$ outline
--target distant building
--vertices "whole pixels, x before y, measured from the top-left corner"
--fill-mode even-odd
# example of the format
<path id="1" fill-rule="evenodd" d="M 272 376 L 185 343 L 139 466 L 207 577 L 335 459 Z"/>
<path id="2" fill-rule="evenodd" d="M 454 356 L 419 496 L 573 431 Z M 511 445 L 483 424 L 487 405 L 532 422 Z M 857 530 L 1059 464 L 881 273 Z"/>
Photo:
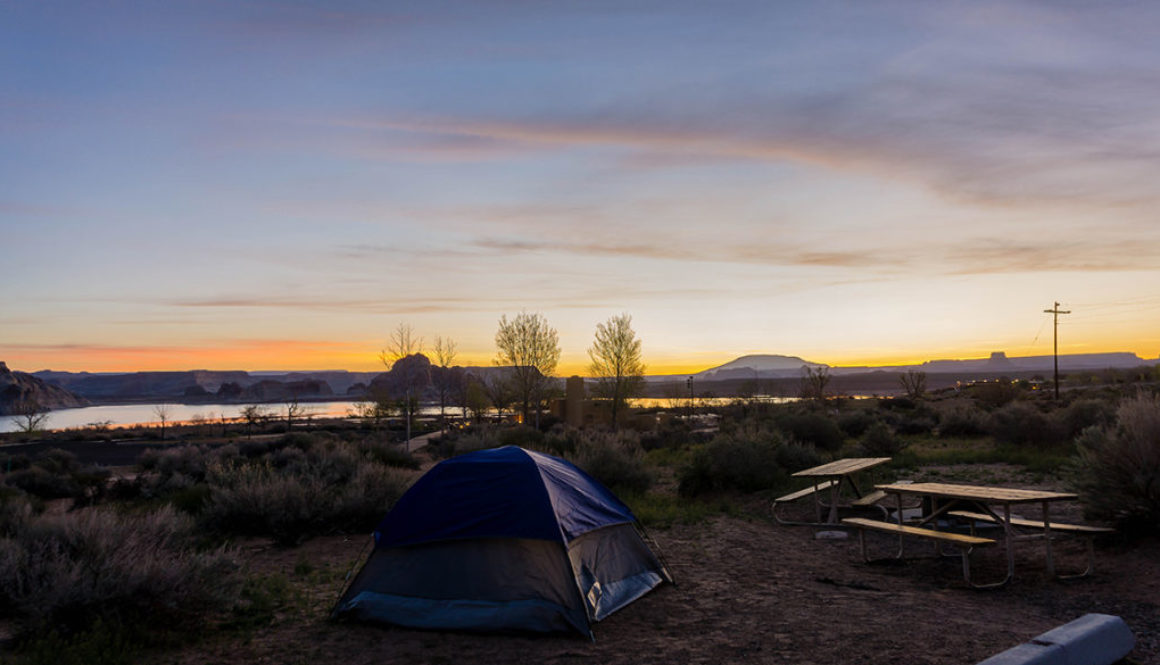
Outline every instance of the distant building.
<path id="1" fill-rule="evenodd" d="M 579 376 L 572 376 L 565 380 L 565 398 L 552 400 L 551 412 L 556 418 L 570 426 L 580 428 L 596 425 L 612 425 L 611 402 L 606 399 L 588 399 L 583 378 Z M 639 409 L 629 407 L 622 409 L 618 415 L 618 426 L 641 430 L 650 430 L 656 428 L 658 421 L 656 414 L 641 414 Z"/>

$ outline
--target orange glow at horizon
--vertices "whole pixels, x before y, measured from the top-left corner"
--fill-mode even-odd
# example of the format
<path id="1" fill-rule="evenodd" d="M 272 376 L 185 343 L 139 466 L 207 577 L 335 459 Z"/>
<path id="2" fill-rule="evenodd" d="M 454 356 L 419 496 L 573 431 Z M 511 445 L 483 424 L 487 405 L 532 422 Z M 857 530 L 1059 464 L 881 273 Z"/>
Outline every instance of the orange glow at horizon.
<path id="1" fill-rule="evenodd" d="M 385 369 L 379 359 L 380 344 L 362 341 L 354 342 L 284 340 L 246 340 L 223 346 L 149 346 L 61 345 L 0 347 L 0 358 L 14 371 L 32 372 L 46 369 L 75 372 L 130 373 L 144 371 L 186 371 L 196 369 L 256 371 L 308 371 L 341 370 L 371 372 Z M 992 352 L 1001 351 L 1012 357 L 1050 354 L 1050 346 L 1044 353 L 1040 348 L 1029 352 L 1014 348 L 977 349 L 915 351 L 860 354 L 797 354 L 805 360 L 838 367 L 918 365 L 931 360 L 988 358 Z M 690 353 L 698 360 L 674 354 L 659 354 L 645 359 L 648 375 L 688 375 L 716 367 L 753 352 Z M 589 375 L 589 361 L 581 354 L 564 355 L 556 371 L 556 376 Z M 1100 346 L 1086 341 L 1060 346 L 1060 353 L 1134 352 L 1129 345 Z M 473 351 L 460 353 L 453 364 L 464 366 L 492 366 L 494 355 Z M 1143 360 L 1157 359 L 1156 353 L 1135 351 Z"/>

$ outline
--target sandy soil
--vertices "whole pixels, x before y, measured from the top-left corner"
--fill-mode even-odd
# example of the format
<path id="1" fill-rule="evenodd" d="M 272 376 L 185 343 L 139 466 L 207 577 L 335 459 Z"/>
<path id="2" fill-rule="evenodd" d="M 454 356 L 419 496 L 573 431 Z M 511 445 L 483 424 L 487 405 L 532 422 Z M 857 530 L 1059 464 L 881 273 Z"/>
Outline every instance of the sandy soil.
<path id="1" fill-rule="evenodd" d="M 1045 578 L 1042 549 L 1030 542 L 1018 549 L 1016 580 L 1005 589 L 974 591 L 963 584 L 958 558 L 919 559 L 887 564 L 863 564 L 856 540 L 816 540 L 813 528 L 777 526 L 766 519 L 763 502 L 752 499 L 750 519 L 720 517 L 703 524 L 678 526 L 653 532 L 678 584 L 662 587 L 595 626 L 596 642 L 569 636 L 470 635 L 328 622 L 325 617 L 337 594 L 341 576 L 364 548 L 362 539 L 319 538 L 291 551 L 258 540 L 244 544 L 243 555 L 252 571 L 294 578 L 299 603 L 269 626 L 243 636 L 216 636 L 182 650 L 153 653 L 144 660 L 153 663 L 342 663 L 346 665 L 393 663 L 640 663 L 949 664 L 975 663 L 1091 611 L 1122 616 L 1138 637 L 1133 662 L 1160 663 L 1160 542 L 1150 541 L 1129 546 L 1112 543 L 1097 549 L 1097 571 L 1089 578 L 1065 583 Z M 997 579 L 1006 568 L 1001 549 L 974 554 L 976 579 Z M 1060 569 L 1078 569 L 1084 561 L 1078 544 L 1061 546 Z M 957 474 L 994 476 L 1004 469 L 954 467 Z M 885 536 L 870 541 L 875 550 L 885 556 L 895 541 Z M 1050 487 L 1052 483 L 1026 478 L 1018 485 Z M 926 556 L 930 545 L 916 542 L 910 552 Z M 300 574 L 304 562 L 316 567 L 311 575 Z M 949 472 L 925 469 L 947 481 Z"/>

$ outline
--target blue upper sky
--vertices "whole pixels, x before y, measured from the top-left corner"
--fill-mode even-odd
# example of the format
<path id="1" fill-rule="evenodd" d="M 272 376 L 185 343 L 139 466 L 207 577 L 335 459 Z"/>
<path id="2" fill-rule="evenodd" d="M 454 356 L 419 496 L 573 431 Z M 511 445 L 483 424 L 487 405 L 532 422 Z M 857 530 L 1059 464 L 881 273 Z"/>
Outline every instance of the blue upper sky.
<path id="1" fill-rule="evenodd" d="M 460 3 L 298 2 L 0 2 L 0 357 L 15 369 L 244 368 L 372 367 L 389 331 L 401 322 L 459 342 L 460 362 L 489 362 L 497 318 L 523 310 L 543 312 L 560 331 L 565 371 L 581 371 L 596 322 L 630 312 L 654 372 L 695 370 L 751 352 L 787 353 L 839 364 L 1050 352 L 1043 311 L 1058 299 L 1074 312 L 1062 319 L 1061 350 L 1160 353 L 1160 191 L 1154 186 L 1160 151 L 1160 5 L 1141 3 L 981 2 Z"/>

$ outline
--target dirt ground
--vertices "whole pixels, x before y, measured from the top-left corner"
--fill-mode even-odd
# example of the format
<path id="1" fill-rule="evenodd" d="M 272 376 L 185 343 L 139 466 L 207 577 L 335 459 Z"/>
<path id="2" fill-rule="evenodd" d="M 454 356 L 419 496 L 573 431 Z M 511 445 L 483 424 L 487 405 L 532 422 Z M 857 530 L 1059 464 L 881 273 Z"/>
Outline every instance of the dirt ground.
<path id="1" fill-rule="evenodd" d="M 395 663 L 640 663 L 945 664 L 975 663 L 1089 612 L 1121 615 L 1138 638 L 1131 662 L 1160 664 L 1160 541 L 1131 544 L 1105 543 L 1097 550 L 1096 571 L 1088 578 L 1064 583 L 1045 577 L 1042 549 L 1035 542 L 1019 544 L 1015 582 L 1000 590 L 971 590 L 963 582 L 958 558 L 924 558 L 880 564 L 863 564 L 855 535 L 846 540 L 817 540 L 814 528 L 779 526 L 769 521 L 763 503 L 755 498 L 747 504 L 751 518 L 717 517 L 703 524 L 678 526 L 652 532 L 678 584 L 664 586 L 594 626 L 595 642 L 572 636 L 471 635 L 329 622 L 325 617 L 339 590 L 342 574 L 357 558 L 366 541 L 339 537 L 320 538 L 288 551 L 258 540 L 243 544 L 242 554 L 251 572 L 281 575 L 296 581 L 297 604 L 271 624 L 243 635 L 216 635 L 182 649 L 149 654 L 144 662 L 198 665 L 209 663 L 341 663 L 348 665 Z M 1012 480 L 1000 467 L 956 467 L 952 470 L 924 469 L 922 473 L 948 481 Z M 973 571 L 980 582 L 1001 577 L 1006 565 L 1001 548 L 973 554 Z M 1064 571 L 1083 567 L 1079 543 L 1060 545 L 1059 568 Z M 873 536 L 871 549 L 884 556 L 890 553 L 894 538 Z M 930 555 L 930 544 L 915 541 L 908 551 L 915 555 Z M 1014 486 L 1052 487 L 1052 482 L 1025 478 Z"/>

